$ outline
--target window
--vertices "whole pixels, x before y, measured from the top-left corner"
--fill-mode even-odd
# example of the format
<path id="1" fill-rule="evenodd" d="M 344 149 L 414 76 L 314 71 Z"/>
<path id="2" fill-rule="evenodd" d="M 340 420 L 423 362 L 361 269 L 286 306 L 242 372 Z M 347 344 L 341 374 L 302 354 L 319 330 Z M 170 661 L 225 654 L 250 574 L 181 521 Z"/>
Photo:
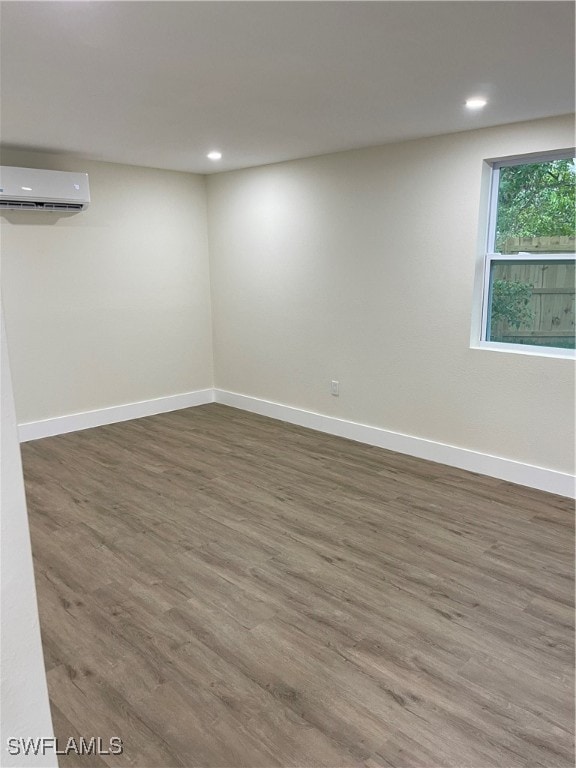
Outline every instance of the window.
<path id="1" fill-rule="evenodd" d="M 482 318 L 482 341 L 485 346 L 528 351 L 547 351 L 572 356 L 575 345 L 575 305 L 576 165 L 573 152 L 495 162 L 492 167 L 491 193 L 487 251 L 484 270 Z"/>

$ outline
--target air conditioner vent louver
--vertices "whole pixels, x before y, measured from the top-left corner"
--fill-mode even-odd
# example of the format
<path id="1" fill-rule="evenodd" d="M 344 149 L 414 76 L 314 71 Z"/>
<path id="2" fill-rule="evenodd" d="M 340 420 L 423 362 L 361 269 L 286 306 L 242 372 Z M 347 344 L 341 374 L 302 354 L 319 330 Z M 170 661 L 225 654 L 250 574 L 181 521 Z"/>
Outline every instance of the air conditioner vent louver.
<path id="1" fill-rule="evenodd" d="M 66 211 L 78 211 L 83 209 L 83 204 L 67 203 L 55 203 L 29 202 L 13 200 L 0 200 L 0 208 L 16 210 L 20 209 L 53 211 L 59 210 Z"/>
<path id="2" fill-rule="evenodd" d="M 43 204 L 39 204 L 39 207 L 45 210 L 65 210 L 74 211 L 83 210 L 83 204 L 67 203 L 45 203 Z"/>
<path id="3" fill-rule="evenodd" d="M 0 208 L 9 208 L 16 209 L 20 208 L 25 209 L 33 209 L 37 208 L 37 204 L 32 202 L 28 202 L 11 200 L 0 200 Z"/>

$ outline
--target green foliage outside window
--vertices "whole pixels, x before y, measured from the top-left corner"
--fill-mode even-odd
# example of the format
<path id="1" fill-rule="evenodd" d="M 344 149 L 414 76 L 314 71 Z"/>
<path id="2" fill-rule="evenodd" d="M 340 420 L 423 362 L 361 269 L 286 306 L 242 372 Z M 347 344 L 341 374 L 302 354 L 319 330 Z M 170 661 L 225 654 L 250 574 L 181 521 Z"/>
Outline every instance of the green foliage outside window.
<path id="1" fill-rule="evenodd" d="M 530 307 L 533 286 L 522 282 L 502 279 L 494 279 L 492 286 L 491 323 L 495 323 L 502 319 L 507 325 L 518 329 L 522 326 L 527 326 L 532 322 L 534 314 Z M 493 337 L 492 340 L 499 340 Z"/>
<path id="2" fill-rule="evenodd" d="M 514 237 L 574 236 L 576 227 L 576 167 L 573 159 L 502 167 L 500 170 L 495 251 L 503 253 L 506 238 Z"/>

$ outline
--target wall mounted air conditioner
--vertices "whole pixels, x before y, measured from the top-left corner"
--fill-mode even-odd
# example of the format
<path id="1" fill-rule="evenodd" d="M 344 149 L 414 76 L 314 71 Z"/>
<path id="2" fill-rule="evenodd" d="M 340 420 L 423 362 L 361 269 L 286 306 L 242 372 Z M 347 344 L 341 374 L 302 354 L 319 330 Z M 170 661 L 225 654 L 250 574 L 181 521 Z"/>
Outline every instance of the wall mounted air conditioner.
<path id="1" fill-rule="evenodd" d="M 42 170 L 14 167 L 0 166 L 0 210 L 28 210 L 52 212 L 71 212 L 84 210 L 90 202 L 88 175 L 84 173 Z"/>

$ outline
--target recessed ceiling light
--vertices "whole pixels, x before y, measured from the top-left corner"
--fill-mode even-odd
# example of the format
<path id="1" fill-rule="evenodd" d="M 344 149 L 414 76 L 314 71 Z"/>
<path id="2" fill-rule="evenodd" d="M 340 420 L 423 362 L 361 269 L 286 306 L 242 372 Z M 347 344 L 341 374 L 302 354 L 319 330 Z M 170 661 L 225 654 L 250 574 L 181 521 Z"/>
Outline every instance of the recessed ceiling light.
<path id="1" fill-rule="evenodd" d="M 219 151 L 215 150 L 213 151 L 212 151 L 207 154 L 207 158 L 213 161 L 217 161 L 221 159 L 223 154 Z"/>
<path id="2" fill-rule="evenodd" d="M 483 98 L 479 97 L 475 97 L 473 98 L 469 98 L 466 102 L 466 106 L 468 109 L 475 110 L 483 108 L 487 104 L 487 100 Z"/>

